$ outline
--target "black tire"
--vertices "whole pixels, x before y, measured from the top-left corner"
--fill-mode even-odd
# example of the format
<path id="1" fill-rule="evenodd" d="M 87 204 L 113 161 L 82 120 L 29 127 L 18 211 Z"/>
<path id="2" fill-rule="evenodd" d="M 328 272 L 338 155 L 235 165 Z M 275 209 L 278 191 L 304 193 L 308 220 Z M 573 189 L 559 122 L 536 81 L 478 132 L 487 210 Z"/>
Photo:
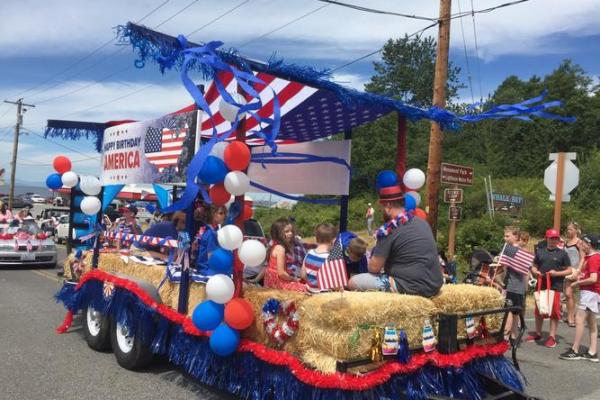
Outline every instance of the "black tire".
<path id="1" fill-rule="evenodd" d="M 122 367 L 129 370 L 134 370 L 142 368 L 146 366 L 152 361 L 153 355 L 149 348 L 143 344 L 139 336 L 140 335 L 128 336 L 127 329 L 115 321 L 113 321 L 110 331 L 110 341 L 118 364 Z M 124 339 L 127 343 L 123 343 Z"/>
<path id="2" fill-rule="evenodd" d="M 83 311 L 82 315 L 83 319 L 82 323 L 85 339 L 89 347 L 97 351 L 104 351 L 109 349 L 111 344 L 110 340 L 111 320 L 106 316 L 99 314 L 90 307 L 86 307 Z"/>

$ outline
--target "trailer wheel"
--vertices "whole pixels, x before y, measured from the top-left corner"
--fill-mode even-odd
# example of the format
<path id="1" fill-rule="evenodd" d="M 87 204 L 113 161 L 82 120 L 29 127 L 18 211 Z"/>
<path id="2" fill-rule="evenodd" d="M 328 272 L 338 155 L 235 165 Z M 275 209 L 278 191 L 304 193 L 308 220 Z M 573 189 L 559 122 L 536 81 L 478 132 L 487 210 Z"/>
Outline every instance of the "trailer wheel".
<path id="1" fill-rule="evenodd" d="M 97 311 L 90 307 L 87 307 L 84 311 L 85 320 L 83 326 L 85 339 L 89 347 L 95 350 L 100 351 L 106 350 L 110 348 L 110 319 Z"/>
<path id="2" fill-rule="evenodd" d="M 151 362 L 153 355 L 149 348 L 144 345 L 138 335 L 132 334 L 127 326 L 114 320 L 110 332 L 110 339 L 114 354 L 119 365 L 124 368 L 131 370 L 139 369 L 147 365 Z"/>

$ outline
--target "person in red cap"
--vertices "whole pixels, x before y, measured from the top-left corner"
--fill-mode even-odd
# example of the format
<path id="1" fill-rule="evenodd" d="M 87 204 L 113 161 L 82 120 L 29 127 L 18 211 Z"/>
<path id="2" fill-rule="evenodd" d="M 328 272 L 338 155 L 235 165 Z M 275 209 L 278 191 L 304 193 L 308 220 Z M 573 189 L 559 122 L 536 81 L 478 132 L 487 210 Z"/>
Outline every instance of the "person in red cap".
<path id="1" fill-rule="evenodd" d="M 354 290 L 376 290 L 425 296 L 432 297 L 438 293 L 443 283 L 443 277 L 437 253 L 437 246 L 430 227 L 425 221 L 419 218 L 414 218 L 412 212 L 407 212 L 404 208 L 404 196 L 400 187 L 397 185 L 381 188 L 379 192 L 379 200 L 385 224 L 376 231 L 377 241 L 368 264 L 368 272 L 355 275 L 349 280 L 349 289 Z"/>
<path id="2" fill-rule="evenodd" d="M 541 282 L 541 290 L 554 290 L 554 296 L 550 318 L 550 325 L 549 336 L 543 345 L 552 348 L 557 346 L 556 334 L 558 323 L 561 318 L 561 305 L 560 296 L 563 289 L 565 277 L 572 273 L 571 262 L 566 251 L 558 247 L 560 240 L 560 233 L 554 229 L 548 229 L 545 236 L 547 243 L 545 247 L 537 247 L 535 255 L 534 264 L 531 270 L 532 274 Z M 529 342 L 540 341 L 542 337 L 543 318 L 540 314 L 536 303 L 535 314 L 535 333 L 529 335 L 525 340 Z M 551 287 L 547 289 L 546 278 L 550 277 Z"/>

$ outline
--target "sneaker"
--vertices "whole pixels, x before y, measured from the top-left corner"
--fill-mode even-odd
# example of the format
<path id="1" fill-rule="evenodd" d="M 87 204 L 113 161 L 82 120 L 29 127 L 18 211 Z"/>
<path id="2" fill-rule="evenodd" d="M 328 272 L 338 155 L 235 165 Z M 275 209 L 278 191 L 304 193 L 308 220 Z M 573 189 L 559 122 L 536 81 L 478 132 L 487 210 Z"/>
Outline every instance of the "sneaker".
<path id="1" fill-rule="evenodd" d="M 551 336 L 545 341 L 544 346 L 549 348 L 553 348 L 557 346 L 557 342 L 554 337 Z"/>
<path id="2" fill-rule="evenodd" d="M 526 341 L 527 342 L 535 342 L 541 340 L 542 336 L 538 334 L 531 334 L 527 336 Z"/>
<path id="3" fill-rule="evenodd" d="M 597 353 L 592 355 L 588 352 L 584 352 L 586 353 L 581 354 L 581 359 L 597 363 L 600 362 L 599 357 L 598 359 Z"/>
<path id="4" fill-rule="evenodd" d="M 575 352 L 571 347 L 569 350 L 561 354 L 560 354 L 559 358 L 565 360 L 578 360 L 583 358 L 581 353 Z"/>

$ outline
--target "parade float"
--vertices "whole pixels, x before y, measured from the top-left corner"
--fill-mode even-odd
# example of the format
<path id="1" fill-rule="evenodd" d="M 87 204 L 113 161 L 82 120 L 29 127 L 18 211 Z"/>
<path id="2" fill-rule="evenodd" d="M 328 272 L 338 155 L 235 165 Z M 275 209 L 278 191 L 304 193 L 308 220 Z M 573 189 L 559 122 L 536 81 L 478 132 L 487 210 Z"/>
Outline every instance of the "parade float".
<path id="1" fill-rule="evenodd" d="M 133 370 L 147 364 L 154 354 L 162 354 L 200 382 L 244 398 L 341 398 L 453 398 L 480 399 L 503 390 L 516 398 L 525 398 L 523 379 L 518 370 L 515 347 L 512 361 L 503 356 L 510 348 L 503 335 L 507 309 L 500 293 L 491 288 L 468 285 L 446 285 L 432 298 L 392 293 L 335 291 L 311 294 L 270 289 L 243 283 L 242 268 L 263 264 L 266 250 L 262 241 L 245 236 L 241 228 L 252 212 L 244 204 L 244 193 L 256 189 L 292 199 L 340 205 L 340 230 L 346 230 L 350 167 L 349 158 L 352 129 L 393 112 L 398 116 L 398 162 L 395 170 L 381 175 L 381 186 L 390 176 L 410 190 L 420 186 L 409 182 L 422 180 L 419 173 L 406 171 L 406 120 L 432 119 L 447 129 L 458 129 L 461 123 L 490 118 L 526 118 L 530 115 L 567 120 L 544 111 L 558 102 L 543 103 L 543 96 L 519 104 L 498 106 L 478 114 L 459 116 L 435 107 L 425 111 L 390 98 L 349 90 L 328 80 L 327 73 L 278 61 L 261 63 L 243 58 L 234 51 L 223 51 L 219 42 L 198 45 L 130 23 L 118 29 L 121 40 L 131 44 L 138 55 L 136 66 L 155 61 L 162 71 L 179 68 L 183 84 L 195 101 L 195 105 L 150 122 L 82 123 L 74 121 L 49 121 L 46 135 L 74 139 L 93 137 L 103 158 L 102 179 L 78 176 L 72 171 L 57 171 L 61 184 L 72 188 L 72 216 L 78 241 L 88 249 L 72 254 L 65 264 L 65 284 L 56 297 L 68 310 L 58 333 L 66 333 L 79 312 L 88 346 L 98 351 L 112 347 L 119 365 Z M 126 183 L 153 183 L 161 212 L 186 212 L 188 227 L 176 237 L 161 238 L 123 232 L 105 232 L 100 222 L 103 209 Z M 208 277 L 198 275 L 189 263 L 194 200 L 200 197 L 207 203 L 224 204 L 235 198 L 229 209 L 230 219 L 218 232 L 219 251 L 214 251 L 208 263 L 218 274 Z M 162 248 L 169 258 L 162 262 L 141 251 L 123 253 L 101 245 L 111 241 L 125 241 Z M 188 76 L 194 71 L 211 84 L 205 92 Z M 288 193 L 333 195 L 337 198 L 299 197 Z M 345 140 L 321 141 L 343 131 Z M 170 196 L 164 185 L 178 183 Z M 412 212 L 423 212 L 413 200 Z M 305 170 L 312 179 L 299 179 Z"/>

